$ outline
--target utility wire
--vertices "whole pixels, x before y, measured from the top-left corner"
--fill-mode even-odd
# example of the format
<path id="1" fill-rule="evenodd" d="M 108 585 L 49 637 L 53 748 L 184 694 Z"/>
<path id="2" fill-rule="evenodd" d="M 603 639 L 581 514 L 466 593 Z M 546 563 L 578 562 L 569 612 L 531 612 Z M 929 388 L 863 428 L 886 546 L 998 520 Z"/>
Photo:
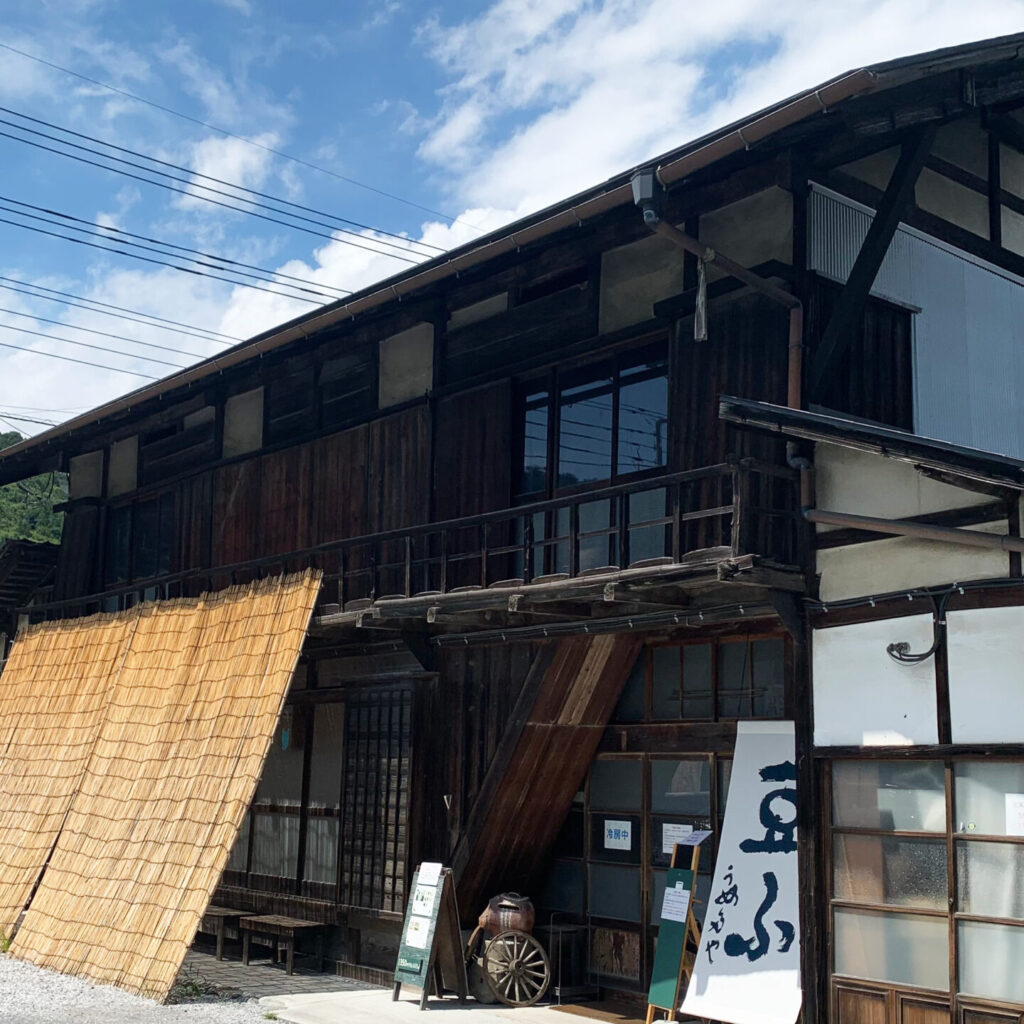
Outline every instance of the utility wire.
<path id="1" fill-rule="evenodd" d="M 177 333 L 189 334 L 224 345 L 242 342 L 246 339 L 171 320 L 154 315 L 66 292 L 19 279 L 0 275 L 0 282 L 12 282 L 25 287 L 14 287 L 10 284 L 0 283 L 0 288 L 61 304 L 75 307 L 125 320 L 129 320 Z M 36 289 L 41 292 L 50 294 L 38 294 L 25 288 Z M 91 303 L 94 305 L 84 305 L 80 303 Z"/>
<path id="2" fill-rule="evenodd" d="M 4 43 L 0 43 L 0 48 L 128 98 L 244 143 L 384 197 L 442 218 L 451 223 L 465 223 L 444 213 L 365 183 L 353 178 L 345 176 L 304 159 L 236 134 L 207 122 L 57 64 Z"/>
<path id="3" fill-rule="evenodd" d="M 180 370 L 186 368 L 187 364 L 180 364 L 157 358 L 94 344 L 52 335 L 26 328 L 15 327 L 7 324 L 0 324 L 0 329 L 39 337 L 49 341 L 73 345 L 127 357 L 132 359 L 155 363 Z"/>
<path id="4" fill-rule="evenodd" d="M 321 286 L 341 293 L 333 296 L 308 286 L 315 283 L 290 275 L 281 273 L 191 248 L 137 234 L 115 227 L 100 226 L 98 231 L 94 223 L 83 218 L 31 204 L 0 195 L 0 210 L 55 226 L 65 227 L 70 230 L 163 255 L 177 255 L 173 253 L 163 253 L 162 249 L 171 249 L 187 254 L 191 262 L 270 283 L 277 283 L 328 299 L 343 298 L 352 292 L 329 285 Z M 4 206 L 3 202 L 13 203 L 17 206 L 45 213 L 45 217 Z M 140 239 L 162 248 L 157 249 L 129 239 Z M 274 277 L 302 283 L 294 285 L 275 281 Z M 260 276 L 234 267 L 246 268 L 259 272 Z M 123 238 L 111 238 L 111 233 L 123 236 Z M 203 261 L 212 259 L 215 263 L 207 263 Z M 78 224 L 92 225 L 79 228 Z M 193 258 L 199 255 L 203 260 Z M 72 222 L 65 225 L 63 221 Z"/>
<path id="5" fill-rule="evenodd" d="M 86 145 L 80 145 L 76 142 L 71 142 L 66 139 L 17 124 L 0 117 L 0 124 L 47 139 L 60 145 L 70 146 L 74 150 L 80 150 L 84 153 L 89 153 L 103 160 L 107 160 L 143 171 L 147 174 L 158 174 L 173 181 L 178 181 L 190 187 L 184 188 L 178 188 L 163 181 L 155 181 L 151 178 L 144 178 L 118 167 L 112 167 L 108 164 L 101 164 L 62 150 L 55 150 L 54 146 L 48 145 L 5 132 L 0 132 L 3 137 L 32 146 L 61 157 L 67 157 L 71 160 L 76 160 L 82 163 L 131 178 L 172 191 L 182 196 L 186 196 L 222 207 L 227 210 L 232 210 L 265 220 L 311 234 L 322 239 L 331 239 L 336 242 L 341 242 L 356 249 L 365 249 L 369 252 L 377 253 L 382 256 L 390 256 L 395 259 L 402 259 L 408 263 L 418 262 L 365 244 L 371 242 L 407 253 L 413 253 L 418 256 L 425 257 L 432 254 L 419 252 L 411 248 L 416 244 L 410 239 L 402 239 L 403 245 L 399 246 L 384 239 L 371 239 L 348 228 L 330 224 L 286 210 L 281 210 L 275 207 L 249 199 L 245 196 L 237 196 L 221 188 L 215 188 L 211 185 L 200 184 L 191 177 L 182 178 L 154 167 L 147 167 L 143 164 L 137 164 L 130 160 L 125 160 L 120 157 L 115 157 L 108 153 L 103 153 Z M 326 234 L 322 231 L 314 231 L 307 227 L 287 221 L 257 213 L 248 207 L 256 207 L 262 210 L 267 210 L 300 220 L 305 220 L 312 224 L 317 224 L 327 228 L 332 233 Z M 196 188 L 201 188 L 217 196 L 221 196 L 242 203 L 247 203 L 249 206 L 232 206 L 196 192 Z M 361 243 L 352 242 L 347 239 L 338 239 L 338 232 L 344 233 L 356 239 L 362 239 Z M 185 167 L 184 169 L 189 175 L 204 177 L 209 176 Z M 237 185 L 225 180 L 230 187 L 245 190 L 242 185 Z M 147 157 L 143 155 L 142 160 L 154 160 L 154 157 Z M 110 143 L 100 141 L 99 145 L 110 145 Z M 65 131 L 68 129 L 58 128 L 57 131 Z M 218 178 L 210 178 L 211 181 L 218 181 Z M 397 235 L 393 238 L 403 238 Z M 368 230 L 377 230 L 372 227 Z"/>
<path id="6" fill-rule="evenodd" d="M 189 267 L 185 267 L 120 249 L 101 245 L 82 239 L 46 230 L 42 228 L 9 220 L 5 218 L 0 218 L 0 223 L 4 223 L 37 233 L 124 256 L 152 264 L 164 266 L 183 272 L 229 283 L 233 285 L 262 291 L 315 305 L 320 305 L 319 301 L 258 285 L 236 280 Z"/>
<path id="7" fill-rule="evenodd" d="M 199 188 L 216 191 L 207 186 L 193 184 L 191 189 L 184 189 L 102 163 L 6 132 L 0 131 L 0 136 L 95 167 L 196 199 L 280 225 L 318 237 L 324 238 L 377 254 L 394 258 L 410 264 L 418 264 L 420 260 L 412 259 L 339 237 L 336 229 L 331 233 L 322 232 L 237 206 L 199 194 L 193 190 Z M 164 173 L 146 169 L 150 174 Z M 103 155 L 105 159 L 118 160 L 116 158 Z M 19 126 L 19 130 L 26 131 L 30 130 Z M 243 197 L 230 197 L 242 200 Z"/>
<path id="8" fill-rule="evenodd" d="M 199 359 L 207 359 L 207 354 L 194 352 L 175 347 L 142 341 L 135 338 L 97 330 L 14 310 L 0 307 L 0 313 L 5 313 L 40 322 L 84 332 L 149 348 L 161 350 Z"/>
<path id="9" fill-rule="evenodd" d="M 24 346 L 20 346 L 0 341 L 0 347 L 29 353 L 35 355 L 97 368 L 130 375 L 150 380 L 158 380 L 151 375 L 112 366 L 75 358 L 54 353 L 45 352 Z"/>
<path id="10" fill-rule="evenodd" d="M 14 420 L 48 426 L 58 426 L 57 422 L 46 419 L 40 419 L 14 414 L 3 408 L 0 412 L 4 421 Z"/>
<path id="11" fill-rule="evenodd" d="M 91 136 L 0 105 L 0 111 L 10 115 L 95 144 L 188 174 L 190 179 L 182 179 L 168 174 L 173 180 L 190 182 L 192 178 L 201 178 L 272 202 L 336 221 L 346 225 L 401 241 L 404 249 L 414 245 L 440 254 L 444 252 L 443 248 L 393 232 L 285 199 L 200 172 L 193 169 Z M 95 153 L 112 160 L 118 159 L 87 147 L 82 147 L 42 132 L 37 132 L 1 118 L 0 122 L 85 151 Z M 275 210 L 309 222 L 331 227 L 320 221 L 279 210 Z M 163 173 L 128 161 L 117 161 L 154 173 Z M 253 203 L 264 208 L 276 209 L 259 203 Z"/>

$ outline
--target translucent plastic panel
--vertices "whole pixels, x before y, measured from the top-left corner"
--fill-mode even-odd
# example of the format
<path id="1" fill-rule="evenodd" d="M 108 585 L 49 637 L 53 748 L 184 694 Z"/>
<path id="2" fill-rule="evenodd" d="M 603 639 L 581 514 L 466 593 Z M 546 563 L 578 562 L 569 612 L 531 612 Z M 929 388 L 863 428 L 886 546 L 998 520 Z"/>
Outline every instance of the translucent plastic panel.
<path id="1" fill-rule="evenodd" d="M 683 718 L 713 718 L 712 689 L 712 647 L 709 643 L 699 645 L 687 645 L 682 648 L 683 662 Z"/>
<path id="2" fill-rule="evenodd" d="M 945 918 L 843 909 L 837 908 L 834 913 L 835 972 L 846 976 L 915 986 L 942 991 L 948 991 L 948 926 Z"/>
<path id="3" fill-rule="evenodd" d="M 615 809 L 630 811 L 639 811 L 642 797 L 642 762 L 637 759 L 607 760 L 596 760 L 591 767 L 590 788 L 590 808 L 594 810 Z"/>
<path id="4" fill-rule="evenodd" d="M 1024 763 L 960 762 L 955 769 L 954 830 L 959 832 L 994 835 L 1024 835 Z"/>
<path id="5" fill-rule="evenodd" d="M 959 989 L 962 994 L 1024 1004 L 1024 972 L 1020 969 L 1024 961 L 1024 927 L 962 921 L 958 925 L 959 965 Z"/>
<path id="6" fill-rule="evenodd" d="M 255 873 L 288 878 L 296 878 L 298 858 L 299 815 L 256 812 L 253 816 L 253 838 L 251 872 Z"/>
<path id="7" fill-rule="evenodd" d="M 754 699 L 754 715 L 758 717 L 782 717 L 784 713 L 784 641 L 780 639 L 753 640 L 752 648 Z"/>
<path id="8" fill-rule="evenodd" d="M 642 722 L 645 717 L 647 651 L 642 651 L 637 660 L 632 671 L 625 684 L 612 717 L 612 721 L 618 723 L 631 723 Z"/>
<path id="9" fill-rule="evenodd" d="M 305 881 L 332 884 L 336 883 L 338 870 L 338 820 L 335 818 L 311 816 L 308 820 L 306 853 L 304 875 Z"/>
<path id="10" fill-rule="evenodd" d="M 945 802 L 944 773 L 942 763 L 934 762 L 837 761 L 833 768 L 833 817 L 835 825 L 885 830 L 945 832 Z"/>
<path id="11" fill-rule="evenodd" d="M 1024 919 L 1024 844 L 959 841 L 956 846 L 957 863 L 959 911 L 979 916 Z"/>
<path id="12" fill-rule="evenodd" d="M 681 712 L 681 682 L 680 651 L 679 647 L 654 647 L 651 652 L 653 668 L 652 707 L 652 718 L 659 720 L 679 719 Z"/>
<path id="13" fill-rule="evenodd" d="M 653 812 L 697 816 L 710 816 L 710 766 L 707 760 L 659 760 L 651 760 L 651 808 Z"/>
<path id="14" fill-rule="evenodd" d="M 872 904 L 883 904 L 940 910 L 947 909 L 947 889 L 946 850 L 944 840 L 912 839 L 880 836 L 835 834 L 833 842 L 834 882 L 835 896 L 839 899 Z"/>
<path id="15" fill-rule="evenodd" d="M 591 916 L 636 922 L 641 921 L 641 870 L 637 867 L 626 867 L 598 864 L 591 864 L 589 868 L 589 896 L 588 911 Z"/>

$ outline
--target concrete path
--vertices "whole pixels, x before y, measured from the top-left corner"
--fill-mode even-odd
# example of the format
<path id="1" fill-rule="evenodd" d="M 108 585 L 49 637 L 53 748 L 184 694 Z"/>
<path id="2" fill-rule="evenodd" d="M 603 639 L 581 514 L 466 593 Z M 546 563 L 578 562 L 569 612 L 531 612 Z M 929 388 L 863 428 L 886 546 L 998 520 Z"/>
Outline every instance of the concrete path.
<path id="1" fill-rule="evenodd" d="M 266 1014 L 274 1014 L 277 1019 L 295 1024 L 388 1024 L 402 1022 L 424 1024 L 436 1014 L 442 1014 L 450 1024 L 571 1024 L 572 1019 L 548 1006 L 538 1006 L 515 1009 L 499 1005 L 487 1006 L 471 1000 L 462 1005 L 453 996 L 442 1001 L 432 997 L 425 1012 L 419 1010 L 419 993 L 412 990 L 395 1003 L 390 990 L 373 990 L 270 996 L 260 999 L 260 1009 Z"/>

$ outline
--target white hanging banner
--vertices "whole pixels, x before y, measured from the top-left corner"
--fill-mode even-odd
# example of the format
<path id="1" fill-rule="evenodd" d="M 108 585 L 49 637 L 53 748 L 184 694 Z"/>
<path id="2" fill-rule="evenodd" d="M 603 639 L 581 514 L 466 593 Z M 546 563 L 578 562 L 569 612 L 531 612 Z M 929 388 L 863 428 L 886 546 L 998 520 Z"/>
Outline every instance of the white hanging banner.
<path id="1" fill-rule="evenodd" d="M 696 961 L 681 1009 L 692 1016 L 735 1024 L 795 1024 L 803 1002 L 800 971 L 799 888 L 797 860 L 795 740 L 793 722 L 740 722 L 720 847 Z"/>

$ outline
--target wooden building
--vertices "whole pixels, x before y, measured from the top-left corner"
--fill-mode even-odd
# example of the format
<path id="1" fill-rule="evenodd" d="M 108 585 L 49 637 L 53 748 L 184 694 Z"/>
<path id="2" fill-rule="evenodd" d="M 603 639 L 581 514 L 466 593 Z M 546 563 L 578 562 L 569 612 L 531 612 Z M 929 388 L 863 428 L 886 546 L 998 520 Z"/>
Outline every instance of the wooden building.
<path id="1" fill-rule="evenodd" d="M 20 611 L 33 619 L 82 615 L 313 565 L 325 572 L 320 606 L 254 803 L 221 885 L 222 902 L 329 922 L 339 969 L 391 968 L 411 869 L 425 858 L 453 864 L 466 920 L 503 888 L 530 892 L 541 924 L 576 922 L 585 941 L 588 976 L 609 991 L 646 992 L 667 860 L 660 838 L 667 823 L 711 830 L 696 894 L 706 904 L 739 720 L 796 721 L 805 1021 L 987 1024 L 1022 1019 L 1024 994 L 1015 965 L 1024 953 L 1024 845 L 1007 823 L 1024 791 L 1020 494 L 1024 453 L 1024 64 L 1024 34 L 855 70 L 550 208 L 13 447 L 0 457 L 0 484 L 59 467 L 71 476 L 57 573 Z M 636 841 L 624 849 L 603 842 L 605 821 L 625 822 Z"/>

